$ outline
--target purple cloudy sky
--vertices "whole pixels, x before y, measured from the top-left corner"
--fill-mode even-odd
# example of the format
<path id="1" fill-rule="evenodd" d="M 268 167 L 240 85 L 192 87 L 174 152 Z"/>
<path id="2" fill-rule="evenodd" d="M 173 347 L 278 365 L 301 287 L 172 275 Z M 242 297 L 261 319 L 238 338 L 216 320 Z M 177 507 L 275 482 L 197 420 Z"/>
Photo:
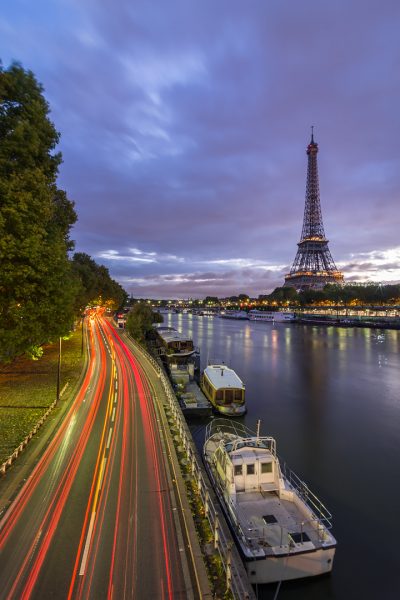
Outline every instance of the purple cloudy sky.
<path id="1" fill-rule="evenodd" d="M 304 206 L 307 159 L 305 152 L 313 123 L 319 148 L 319 168 L 322 212 L 333 258 L 348 280 L 400 281 L 400 3 L 396 0 L 301 0 L 225 0 L 15 0 L 2 4 L 0 16 L 0 55 L 6 68 L 14 58 L 33 71 L 44 86 L 55 124 L 62 136 L 60 148 L 64 157 L 59 183 L 76 203 L 79 220 L 73 232 L 77 250 L 89 253 L 136 297 L 173 297 L 266 293 L 280 285 L 294 258 L 301 231 Z"/>

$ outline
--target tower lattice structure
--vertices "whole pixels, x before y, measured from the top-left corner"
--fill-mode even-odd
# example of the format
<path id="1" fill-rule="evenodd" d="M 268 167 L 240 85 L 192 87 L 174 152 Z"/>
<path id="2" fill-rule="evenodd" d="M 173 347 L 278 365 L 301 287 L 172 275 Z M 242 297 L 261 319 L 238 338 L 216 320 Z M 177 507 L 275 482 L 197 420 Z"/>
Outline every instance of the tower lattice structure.
<path id="1" fill-rule="evenodd" d="M 337 268 L 330 252 L 324 230 L 321 211 L 317 160 L 318 146 L 314 139 L 312 127 L 311 140 L 307 148 L 308 162 L 305 207 L 302 232 L 296 256 L 289 274 L 285 278 L 285 287 L 294 287 L 299 290 L 310 288 L 321 289 L 328 283 L 343 283 L 343 275 Z"/>

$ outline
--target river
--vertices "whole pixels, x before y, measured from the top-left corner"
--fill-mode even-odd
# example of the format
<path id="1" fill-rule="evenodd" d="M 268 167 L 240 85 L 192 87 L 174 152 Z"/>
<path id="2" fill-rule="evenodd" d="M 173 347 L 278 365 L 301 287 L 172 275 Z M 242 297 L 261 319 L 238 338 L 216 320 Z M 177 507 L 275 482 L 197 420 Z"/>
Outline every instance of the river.
<path id="1" fill-rule="evenodd" d="M 307 484 L 333 514 L 333 532 L 338 542 L 333 571 L 329 576 L 301 581 L 282 583 L 278 600 L 397 600 L 400 596 L 400 331 L 311 326 L 242 321 L 180 314 L 164 316 L 164 324 L 172 326 L 193 338 L 201 353 L 201 364 L 203 369 L 209 360 L 221 360 L 236 371 L 246 385 L 246 402 L 248 411 L 243 420 L 250 428 L 255 429 L 257 419 L 261 419 L 261 433 L 276 437 L 278 453 Z M 258 586 L 258 598 L 268 600 L 274 598 L 275 586 Z M 199 448 L 204 434 L 204 425 L 198 424 L 191 428 Z"/>

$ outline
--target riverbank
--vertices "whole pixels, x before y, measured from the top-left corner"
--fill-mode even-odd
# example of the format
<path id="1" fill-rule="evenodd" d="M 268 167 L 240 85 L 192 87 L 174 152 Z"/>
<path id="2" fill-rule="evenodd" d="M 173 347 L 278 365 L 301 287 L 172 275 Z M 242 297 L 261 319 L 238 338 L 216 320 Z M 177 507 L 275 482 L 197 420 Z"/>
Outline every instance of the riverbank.
<path id="1" fill-rule="evenodd" d="M 39 360 L 34 361 L 25 357 L 21 357 L 11 364 L 0 366 L 0 463 L 7 459 L 21 442 L 30 432 L 45 413 L 56 398 L 57 386 L 58 356 L 58 343 L 44 346 L 44 354 Z M 60 390 L 72 389 L 81 374 L 83 359 L 81 352 L 82 340 L 81 323 L 69 339 L 62 341 L 62 353 Z"/>
<path id="2" fill-rule="evenodd" d="M 400 318 L 394 317 L 369 317 L 339 316 L 310 314 L 298 314 L 295 322 L 301 324 L 313 324 L 325 326 L 352 327 L 376 329 L 387 329 L 400 330 Z"/>

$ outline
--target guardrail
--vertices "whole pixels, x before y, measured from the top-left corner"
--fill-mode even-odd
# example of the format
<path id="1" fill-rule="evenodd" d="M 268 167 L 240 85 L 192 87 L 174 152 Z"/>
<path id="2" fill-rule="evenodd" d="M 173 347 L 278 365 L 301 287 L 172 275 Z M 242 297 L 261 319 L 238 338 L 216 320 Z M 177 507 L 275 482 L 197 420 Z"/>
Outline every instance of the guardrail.
<path id="1" fill-rule="evenodd" d="M 213 533 L 214 548 L 218 551 L 226 576 L 226 585 L 235 600 L 254 600 L 255 596 L 251 585 L 248 581 L 244 567 L 227 526 L 223 526 L 221 522 L 224 518 L 220 511 L 218 501 L 213 501 L 214 492 L 210 486 L 202 465 L 198 457 L 198 453 L 189 429 L 178 402 L 173 389 L 161 365 L 141 346 L 129 335 L 130 340 L 138 351 L 151 363 L 160 379 L 166 395 L 171 415 L 180 440 L 188 461 L 193 479 L 196 483 L 197 489 L 203 505 L 205 513 Z"/>

